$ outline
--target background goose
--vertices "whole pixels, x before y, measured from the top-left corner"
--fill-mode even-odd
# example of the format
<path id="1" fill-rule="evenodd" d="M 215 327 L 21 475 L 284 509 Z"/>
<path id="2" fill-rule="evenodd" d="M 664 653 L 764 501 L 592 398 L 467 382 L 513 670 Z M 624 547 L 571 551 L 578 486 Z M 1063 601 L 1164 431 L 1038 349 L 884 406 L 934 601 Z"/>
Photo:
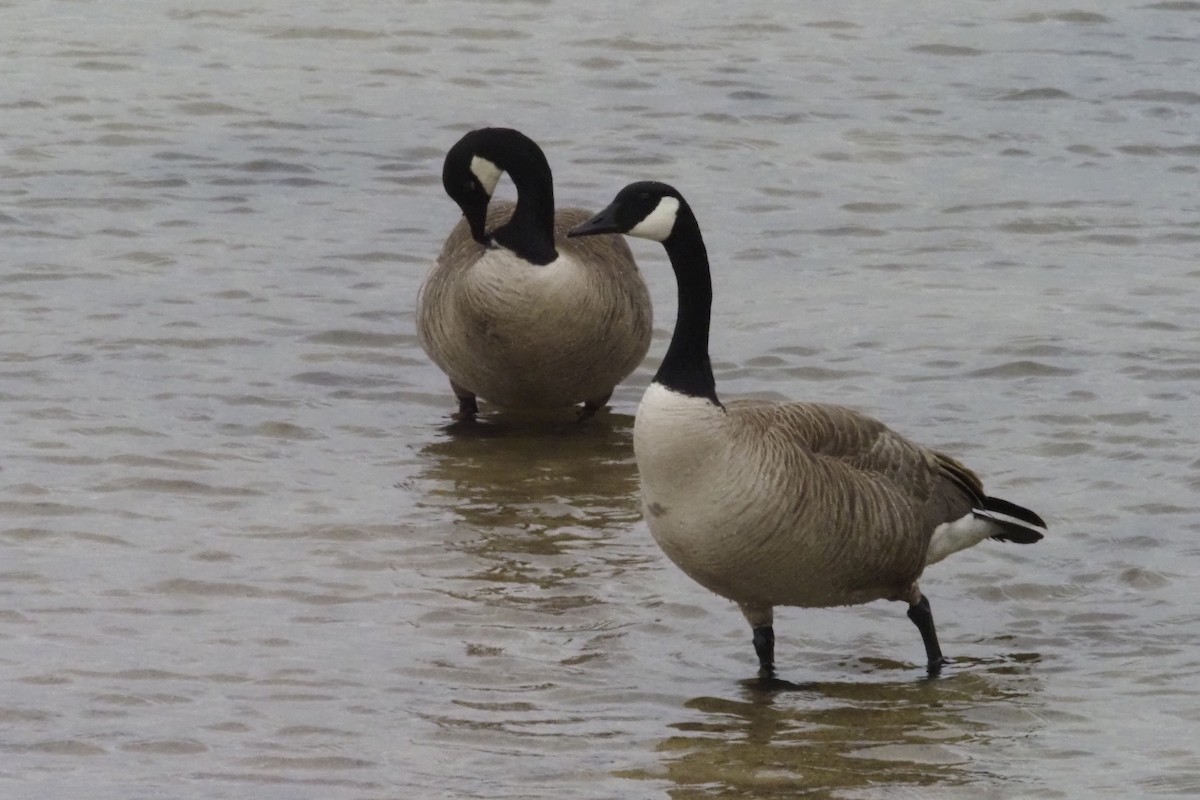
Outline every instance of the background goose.
<path id="1" fill-rule="evenodd" d="M 575 208 L 554 209 L 552 174 L 542 150 L 528 137 L 512 129 L 486 128 L 467 133 L 448 151 L 443 168 L 443 187 L 464 211 L 420 291 L 417 303 L 417 334 L 424 351 L 448 375 L 459 402 L 458 419 L 472 419 L 477 412 L 476 396 L 508 408 L 558 408 L 583 402 L 582 419 L 604 406 L 616 385 L 640 364 L 648 350 L 652 329 L 652 309 L 649 295 L 626 242 L 617 235 L 589 240 L 566 240 L 566 231 L 589 218 L 590 212 Z M 489 202 L 502 173 L 508 172 L 517 190 L 518 202 Z"/>
<path id="2" fill-rule="evenodd" d="M 910 442 L 875 419 L 835 405 L 747 401 L 723 404 L 717 396 L 707 348 L 712 294 L 708 257 L 697 221 L 681 194 L 665 183 L 645 182 L 628 185 L 601 213 L 571 231 L 571 237 L 618 232 L 663 242 L 677 280 L 679 300 L 675 329 L 666 356 L 638 408 L 634 432 L 635 453 L 641 481 L 644 513 L 654 538 L 673 562 L 703 586 L 736 602 L 753 629 L 753 640 L 763 675 L 773 675 L 773 606 L 819 607 L 858 604 L 880 599 L 903 600 L 924 641 L 929 671 L 935 674 L 944 663 L 929 604 L 916 582 L 926 566 L 985 539 L 1029 543 L 1040 541 L 1045 524 L 1034 512 L 985 494 L 977 476 L 953 458 Z"/>

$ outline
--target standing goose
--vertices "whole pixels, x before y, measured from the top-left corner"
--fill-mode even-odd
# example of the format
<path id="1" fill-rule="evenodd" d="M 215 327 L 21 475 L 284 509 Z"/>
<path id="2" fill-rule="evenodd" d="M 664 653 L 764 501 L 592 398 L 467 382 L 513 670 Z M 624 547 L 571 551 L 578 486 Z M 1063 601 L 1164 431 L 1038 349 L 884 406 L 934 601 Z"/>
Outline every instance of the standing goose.
<path id="1" fill-rule="evenodd" d="M 987 538 L 1028 544 L 1041 540 L 1045 523 L 1032 511 L 985 494 L 978 477 L 955 459 L 907 440 L 878 421 L 847 408 L 826 404 L 740 401 L 723 404 L 717 397 L 708 349 L 712 289 L 706 249 L 694 214 L 678 191 L 663 183 L 641 182 L 624 188 L 607 208 L 569 233 L 570 237 L 618 232 L 662 242 L 678 284 L 678 317 L 668 351 L 637 409 L 633 439 L 643 495 L 643 511 L 655 540 L 674 563 L 704 587 L 737 603 L 750 625 L 762 675 L 774 675 L 773 606 L 830 607 L 887 599 L 908 602 L 908 615 L 922 634 L 930 674 L 936 674 L 944 663 L 929 604 L 916 583 L 925 567 Z"/>
<path id="2" fill-rule="evenodd" d="M 652 308 L 648 292 L 626 242 L 619 235 L 569 242 L 565 232 L 589 218 L 590 212 L 570 207 L 555 212 L 551 169 L 541 149 L 528 137 L 512 129 L 484 128 L 467 133 L 448 151 L 442 171 L 445 190 L 465 215 L 452 230 L 417 299 L 417 336 L 427 355 L 448 375 L 459 404 L 457 419 L 472 419 L 478 411 L 477 395 L 501 407 L 551 409 L 583 403 L 580 419 L 588 417 L 606 404 L 615 386 L 640 364 L 648 350 L 652 329 Z M 518 202 L 489 202 L 502 173 L 508 172 L 517 190 Z"/>

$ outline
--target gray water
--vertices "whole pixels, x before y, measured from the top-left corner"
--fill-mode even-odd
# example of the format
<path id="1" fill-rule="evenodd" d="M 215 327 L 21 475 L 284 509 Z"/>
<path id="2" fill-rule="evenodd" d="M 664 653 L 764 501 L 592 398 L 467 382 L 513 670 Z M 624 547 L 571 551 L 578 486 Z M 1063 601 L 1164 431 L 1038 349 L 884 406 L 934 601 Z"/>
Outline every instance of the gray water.
<path id="1" fill-rule="evenodd" d="M 0 2 L 5 87 L 0 92 L 0 754 L 0 796 L 8 798 L 770 798 L 1069 798 L 1200 796 L 1200 662 L 1195 588 L 1200 565 L 1200 83 L 1200 3 L 871 2 L 283 2 L 276 0 Z M 661 247 L 634 243 L 656 303 L 657 333 L 648 361 L 614 394 L 612 410 L 586 425 L 487 414 L 473 436 L 445 430 L 455 401 L 414 340 L 415 291 L 458 213 L 440 187 L 441 156 L 463 131 L 485 123 L 520 127 L 547 149 L 561 202 L 600 207 L 629 180 L 675 182 L 697 210 L 714 262 L 713 354 L 720 393 L 848 403 L 969 462 L 997 494 L 1039 510 L 1051 534 L 1033 548 L 987 543 L 935 567 L 923 578 L 952 667 L 937 681 L 924 680 L 920 639 L 896 603 L 827 611 L 782 610 L 775 622 L 783 690 L 758 686 L 749 632 L 736 609 L 684 579 L 657 550 L 638 514 L 631 417 L 668 339 L 675 298 Z"/>

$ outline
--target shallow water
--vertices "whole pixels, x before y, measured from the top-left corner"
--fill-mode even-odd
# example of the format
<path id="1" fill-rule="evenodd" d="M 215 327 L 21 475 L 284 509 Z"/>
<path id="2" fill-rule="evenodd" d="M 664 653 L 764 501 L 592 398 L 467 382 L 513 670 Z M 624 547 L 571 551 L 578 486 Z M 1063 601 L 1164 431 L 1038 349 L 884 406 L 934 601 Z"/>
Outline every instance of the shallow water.
<path id="1" fill-rule="evenodd" d="M 1067 4 L 934 2 L 891 9 L 871 3 L 693 3 L 689 7 L 541 2 L 286 4 L 270 0 L 187 0 L 164 7 L 79 1 L 2 4 L 8 81 L 0 106 L 0 303 L 0 596 L 0 791 L 5 797 L 520 798 L 628 797 L 1057 798 L 1200 795 L 1200 663 L 1194 589 L 1200 566 L 1200 355 L 1198 3 L 1163 2 L 1094 11 Z M 995 493 L 1039 510 L 1052 527 L 1037 547 L 982 546 L 939 565 L 923 578 L 952 667 L 936 682 L 923 679 L 921 642 L 898 605 L 778 613 L 780 684 L 759 686 L 748 631 L 734 608 L 688 582 L 659 554 L 638 515 L 631 416 L 669 336 L 674 287 L 658 246 L 634 245 L 655 299 L 658 329 L 648 362 L 614 395 L 612 411 L 586 425 L 489 415 L 474 433 L 446 430 L 454 399 L 414 341 L 414 294 L 457 213 L 439 186 L 441 155 L 462 131 L 482 123 L 519 126 L 548 150 L 560 202 L 599 207 L 631 179 L 673 181 L 696 208 L 715 264 L 714 360 L 721 394 L 832 400 L 861 408 L 973 465 Z"/>

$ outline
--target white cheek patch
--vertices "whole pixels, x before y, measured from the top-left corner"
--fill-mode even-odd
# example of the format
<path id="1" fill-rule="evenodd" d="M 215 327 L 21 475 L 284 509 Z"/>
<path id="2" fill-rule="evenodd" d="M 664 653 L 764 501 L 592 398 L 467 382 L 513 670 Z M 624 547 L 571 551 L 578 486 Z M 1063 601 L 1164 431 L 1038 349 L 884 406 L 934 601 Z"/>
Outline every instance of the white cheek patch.
<path id="1" fill-rule="evenodd" d="M 470 170 L 480 182 L 489 196 L 493 193 L 502 174 L 502 170 L 489 160 L 479 156 L 473 156 L 470 165 Z"/>
<path id="2" fill-rule="evenodd" d="M 660 199 L 654 210 L 629 231 L 627 235 L 650 239 L 655 241 L 662 242 L 669 237 L 675 224 L 679 207 L 679 200 L 674 197 L 667 196 Z"/>

